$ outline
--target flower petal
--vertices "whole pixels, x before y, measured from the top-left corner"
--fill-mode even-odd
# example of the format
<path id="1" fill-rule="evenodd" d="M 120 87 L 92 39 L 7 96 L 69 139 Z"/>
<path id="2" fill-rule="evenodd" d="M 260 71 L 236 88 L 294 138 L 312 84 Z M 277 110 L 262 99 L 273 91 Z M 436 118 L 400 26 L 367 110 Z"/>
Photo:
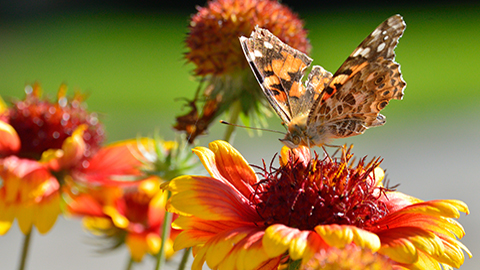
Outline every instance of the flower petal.
<path id="1" fill-rule="evenodd" d="M 381 197 L 383 197 L 383 201 L 387 206 L 391 213 L 402 209 L 410 205 L 423 202 L 424 201 L 416 198 L 397 191 L 393 191 L 395 192 L 385 192 L 387 193 Z"/>
<path id="2" fill-rule="evenodd" d="M 343 248 L 347 245 L 353 242 L 363 248 L 365 247 L 370 249 L 374 251 L 378 250 L 380 246 L 380 240 L 377 235 L 353 226 L 332 224 L 333 225 L 322 225 L 315 227 L 315 230 L 322 238 L 328 245 L 339 248 Z"/>
<path id="3" fill-rule="evenodd" d="M 472 253 L 468 250 L 469 249 L 460 242 L 455 239 L 451 238 L 443 238 L 443 244 L 445 248 L 445 252 L 441 254 L 441 257 L 433 257 L 443 263 L 456 268 L 460 268 L 464 261 L 465 260 L 464 251 L 468 254 L 471 259 Z"/>
<path id="4" fill-rule="evenodd" d="M 246 237 L 251 233 L 251 227 L 250 230 L 245 230 L 242 228 L 238 228 L 231 230 L 222 232 L 213 237 L 204 245 L 209 248 L 206 254 L 206 259 L 207 265 L 212 269 L 217 269 L 221 262 L 227 259 L 227 262 L 224 261 L 222 269 L 235 269 L 235 260 L 231 261 L 226 258 L 233 248 L 237 245 Z M 235 257 L 231 255 L 227 257 L 229 258 Z"/>
<path id="5" fill-rule="evenodd" d="M 144 240 L 144 235 L 130 233 L 129 235 L 128 233 L 125 241 L 128 248 L 130 252 L 132 259 L 137 262 L 141 262 L 144 256 L 147 252 L 148 252 L 149 248 L 145 238 Z"/>
<path id="6" fill-rule="evenodd" d="M 169 201 L 169 209 L 181 214 L 193 215 L 206 220 L 239 220 L 255 222 L 261 220 L 253 207 L 249 204 L 249 200 L 237 192 L 228 185 L 213 178 L 198 176 L 180 176 L 162 185 L 162 188 L 172 191 L 172 195 Z"/>
<path id="7" fill-rule="evenodd" d="M 103 212 L 110 217 L 115 225 L 116 226 L 119 228 L 126 229 L 129 224 L 130 223 L 128 219 L 124 216 L 118 212 L 118 211 L 115 207 L 107 205 L 103 207 Z"/>
<path id="8" fill-rule="evenodd" d="M 294 159 L 296 163 L 297 162 L 301 163 L 306 167 L 310 161 L 311 157 L 310 148 L 309 148 L 305 146 L 301 146 L 292 149 L 286 146 L 283 146 L 281 150 L 280 161 L 281 166 L 285 166 L 289 163 L 290 155 L 293 155 L 293 161 Z"/>
<path id="9" fill-rule="evenodd" d="M 191 267 L 191 270 L 202 270 L 206 259 L 206 253 L 208 249 L 208 247 L 202 246 L 198 248 L 195 248 L 194 246 L 193 250 L 194 260 Z M 174 241 L 177 242 L 177 241 L 178 240 Z"/>
<path id="10" fill-rule="evenodd" d="M 417 250 L 413 243 L 405 238 L 393 239 L 386 239 L 382 238 L 382 245 L 378 252 L 390 258 L 395 261 L 400 263 L 411 264 L 415 263 L 418 259 L 418 255 Z"/>
<path id="11" fill-rule="evenodd" d="M 43 152 L 41 158 L 40 162 L 46 164 L 47 167 L 54 171 L 58 171 L 62 169 L 68 169 L 75 165 L 84 155 L 84 152 L 86 148 L 86 145 L 83 139 L 84 132 L 87 128 L 87 125 L 79 125 L 74 131 L 72 135 L 64 140 L 62 145 L 62 149 L 49 149 Z"/>
<path id="12" fill-rule="evenodd" d="M 266 250 L 270 257 L 278 256 L 286 252 L 289 247 L 292 240 L 300 234 L 300 230 L 286 226 L 281 224 L 276 224 L 278 225 L 273 225 L 268 227 L 265 231 L 265 235 L 263 239 L 263 244 Z"/>
<path id="13" fill-rule="evenodd" d="M 17 208 L 16 215 L 19 227 L 23 234 L 28 234 L 31 230 L 32 229 L 35 210 L 30 204 L 30 206 L 22 205 L 22 206 Z"/>
<path id="14" fill-rule="evenodd" d="M 149 138 L 141 138 L 117 142 L 101 148 L 92 158 L 88 160 L 89 163 L 87 167 L 82 168 L 76 172 L 76 179 L 82 179 L 90 183 L 95 182 L 106 184 L 112 183 L 116 185 L 123 184 L 137 184 L 138 176 L 143 176 L 142 170 L 140 170 L 143 164 L 140 159 L 141 155 L 138 149 L 138 144 L 149 144 Z"/>
<path id="15" fill-rule="evenodd" d="M 265 231 L 265 235 L 263 238 L 263 244 L 267 253 L 271 257 L 275 257 L 284 253 L 288 250 L 290 257 L 294 260 L 302 259 L 307 261 L 316 252 L 322 248 L 326 248 L 328 247 L 324 241 L 315 233 L 309 230 L 303 231 L 280 224 L 276 224 L 268 227 Z"/>
<path id="16" fill-rule="evenodd" d="M 393 243 L 398 240 L 403 239 L 411 244 L 417 249 L 428 255 L 438 259 L 442 257 L 445 252 L 444 246 L 441 239 L 434 233 L 422 228 L 416 227 L 400 227 L 398 228 L 392 228 L 379 233 L 380 238 L 382 241 L 382 249 L 384 244 Z M 417 259 L 413 257 L 410 257 L 411 251 L 407 248 L 407 254 L 404 255 L 404 258 Z M 396 251 L 398 255 L 403 249 L 404 251 L 403 247 Z M 406 263 L 405 261 L 401 261 L 399 262 Z M 411 261 L 407 263 L 412 263 Z"/>
<path id="17" fill-rule="evenodd" d="M 14 128 L 10 125 L 0 120 L 0 156 L 5 156 L 16 152 L 20 149 L 21 143 L 17 133 Z"/>
<path id="18" fill-rule="evenodd" d="M 234 228 L 252 226 L 252 224 L 247 223 L 243 223 L 232 221 L 210 221 L 200 219 L 193 217 L 187 217 L 179 216 L 172 224 L 172 228 L 183 230 L 177 237 L 175 240 L 174 247 L 175 250 L 179 250 L 187 247 L 205 244 L 210 238 L 214 236 L 219 232 L 230 230 Z"/>
<path id="19" fill-rule="evenodd" d="M 460 212 L 465 212 L 463 213 L 469 214 L 469 210 L 467 205 L 463 202 L 458 200 L 433 200 L 427 202 L 417 203 L 413 205 L 404 208 L 401 212 L 412 212 L 426 214 L 436 216 L 440 216 L 452 218 L 460 218 Z"/>
<path id="20" fill-rule="evenodd" d="M 60 186 L 57 180 L 43 165 L 36 161 L 25 159 L 21 159 L 15 156 L 10 156 L 0 160 L 0 177 L 3 181 L 0 191 L 0 199 L 6 212 L 4 217 L 4 225 L 2 231 L 7 228 L 11 215 L 10 211 L 14 211 L 14 217 L 17 218 L 20 229 L 24 234 L 29 233 L 33 225 L 37 226 L 39 232 L 43 234 L 49 231 L 55 222 L 60 212 L 59 190 Z"/>
<path id="21" fill-rule="evenodd" d="M 204 166 L 212 177 L 232 185 L 246 197 L 253 193 L 252 185 L 254 185 L 257 181 L 255 173 L 240 153 L 228 143 L 223 141 L 218 140 L 209 144 L 209 149 L 204 147 L 197 147 L 192 150 L 200 159 Z"/>
<path id="22" fill-rule="evenodd" d="M 219 269 L 227 269 L 250 270 L 257 269 L 262 266 L 267 268 L 266 264 L 270 261 L 270 258 L 265 251 L 262 245 L 262 239 L 264 232 L 257 229 L 252 231 L 249 235 L 236 245 L 234 247 L 228 256 L 224 261 L 219 264 Z"/>
<path id="23" fill-rule="evenodd" d="M 34 219 L 34 223 L 38 231 L 42 234 L 46 234 L 52 228 L 61 212 L 60 203 L 60 198 L 58 192 L 47 201 L 47 202 L 39 204 L 36 208 Z"/>
<path id="24" fill-rule="evenodd" d="M 7 206 L 3 200 L 0 200 L 0 236 L 3 235 L 8 232 L 12 225 L 13 221 L 15 217 L 15 206 Z"/>
<path id="25" fill-rule="evenodd" d="M 216 235 L 208 241 L 205 245 L 201 247 L 196 255 L 196 261 L 200 254 L 201 257 L 198 262 L 206 261 L 207 265 L 212 269 L 227 269 L 250 270 L 257 269 L 260 267 L 267 267 L 264 269 L 270 269 L 275 266 L 270 262 L 271 258 L 266 254 L 262 244 L 263 231 L 260 230 L 254 227 L 240 227 L 232 230 L 224 231 Z"/>

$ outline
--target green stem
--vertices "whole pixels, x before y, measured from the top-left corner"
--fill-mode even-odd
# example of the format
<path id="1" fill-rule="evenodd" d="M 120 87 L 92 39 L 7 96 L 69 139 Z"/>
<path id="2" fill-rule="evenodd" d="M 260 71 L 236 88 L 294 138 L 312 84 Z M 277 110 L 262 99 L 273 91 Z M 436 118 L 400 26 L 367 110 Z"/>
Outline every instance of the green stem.
<path id="1" fill-rule="evenodd" d="M 22 253 L 20 263 L 19 270 L 24 270 L 26 265 L 26 261 L 28 254 L 30 243 L 32 231 L 31 229 L 24 237 L 23 245 L 22 249 Z"/>
<path id="2" fill-rule="evenodd" d="M 126 267 L 126 270 L 131 270 L 133 266 L 134 262 L 133 258 L 130 256 L 129 260 Z"/>
<path id="3" fill-rule="evenodd" d="M 291 261 L 291 259 L 288 266 L 288 270 L 296 270 L 300 269 L 301 261 L 302 260 Z"/>
<path id="4" fill-rule="evenodd" d="M 178 270 L 184 270 L 186 266 L 189 256 L 191 252 L 191 248 L 186 248 L 185 250 L 184 248 L 184 253 L 182 257 L 182 259 L 179 265 Z"/>
<path id="5" fill-rule="evenodd" d="M 162 228 L 161 237 L 161 245 L 160 250 L 157 256 L 156 270 L 158 270 L 162 269 L 165 263 L 165 245 L 170 235 L 170 227 L 172 220 L 173 214 L 169 212 L 165 212 Z M 170 196 L 170 192 L 168 192 L 168 199 Z"/>
<path id="6" fill-rule="evenodd" d="M 224 140 L 228 142 L 232 143 L 231 140 L 233 141 L 232 134 L 233 134 L 236 127 L 235 124 L 237 124 L 238 119 L 241 111 L 241 104 L 239 100 L 238 100 L 233 103 L 231 108 L 230 111 L 230 116 L 229 123 L 233 124 L 232 125 L 228 125 L 224 136 Z"/>

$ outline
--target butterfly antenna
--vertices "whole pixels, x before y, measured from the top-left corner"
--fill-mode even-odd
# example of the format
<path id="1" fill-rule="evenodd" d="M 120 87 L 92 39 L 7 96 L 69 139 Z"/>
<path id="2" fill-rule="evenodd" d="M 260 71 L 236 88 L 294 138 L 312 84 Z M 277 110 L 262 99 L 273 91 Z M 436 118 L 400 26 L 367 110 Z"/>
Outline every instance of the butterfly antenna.
<path id="1" fill-rule="evenodd" d="M 286 135 L 286 133 L 279 131 L 275 130 L 267 129 L 252 127 L 245 126 L 241 125 L 235 124 L 230 123 L 223 120 L 220 120 L 220 123 L 232 126 L 244 128 L 255 130 L 258 130 L 270 132 L 277 133 L 281 134 Z"/>

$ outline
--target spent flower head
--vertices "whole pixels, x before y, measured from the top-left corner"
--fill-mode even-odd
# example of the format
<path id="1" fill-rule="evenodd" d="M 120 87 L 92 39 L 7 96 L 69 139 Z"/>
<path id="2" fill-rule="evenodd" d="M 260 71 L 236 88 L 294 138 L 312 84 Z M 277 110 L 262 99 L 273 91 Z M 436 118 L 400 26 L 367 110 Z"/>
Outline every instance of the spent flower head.
<path id="1" fill-rule="evenodd" d="M 467 206 L 462 201 L 450 200 L 423 201 L 384 187 L 381 182 L 385 174 L 378 166 L 381 160 L 375 159 L 367 163 L 365 157 L 355 163 L 351 149 L 343 148 L 341 156 L 337 158 L 311 156 L 308 148 L 302 147 L 291 150 L 284 148 L 281 153 L 280 167 L 262 165 L 258 179 L 253 169 L 231 145 L 221 140 L 210 143 L 209 148 L 199 147 L 194 149 L 211 177 L 184 175 L 162 185 L 173 194 L 167 205 L 168 210 L 181 215 L 172 226 L 182 230 L 174 244 L 175 249 L 194 247 L 195 258 L 192 269 L 200 269 L 205 262 L 210 268 L 243 269 L 265 268 L 273 269 L 282 264 L 292 264 L 299 260 L 306 263 L 318 253 L 329 252 L 331 248 L 343 249 L 351 245 L 379 254 L 390 260 L 397 269 L 431 269 L 431 266 L 458 267 L 464 262 L 464 252 L 471 256 L 470 251 L 456 239 L 464 236 L 463 227 L 452 218 L 458 218 L 461 212 L 469 213 Z"/>
<path id="2" fill-rule="evenodd" d="M 267 0 L 248 0 L 244 1 L 234 0 L 215 0 L 208 2 L 206 7 L 199 7 L 197 13 L 192 16 L 186 41 L 188 51 L 185 56 L 187 60 L 195 65 L 195 74 L 199 76 L 231 74 L 247 68 L 248 66 L 238 41 L 240 36 L 249 36 L 256 26 L 268 29 L 286 43 L 305 53 L 309 53 L 310 47 L 302 21 L 286 6 L 277 1 Z"/>
<path id="3" fill-rule="evenodd" d="M 269 109 L 254 77 L 250 71 L 239 42 L 239 36 L 249 36 L 256 26 L 268 29 L 283 41 L 305 53 L 309 53 L 310 47 L 302 21 L 286 6 L 277 1 L 269 0 L 212 0 L 204 7 L 198 8 L 198 12 L 192 16 L 186 41 L 188 51 L 185 55 L 186 60 L 195 65 L 195 75 L 201 77 L 202 81 L 193 99 L 187 105 L 192 109 L 187 114 L 177 117 L 177 123 L 175 129 L 186 132 L 188 141 L 192 144 L 196 136 L 204 134 L 214 119 L 224 112 L 229 112 L 232 118 L 230 122 L 236 122 L 239 115 L 243 115 L 242 120 L 246 125 L 251 120 L 261 123 Z M 204 105 L 200 113 L 197 107 L 200 102 Z"/>

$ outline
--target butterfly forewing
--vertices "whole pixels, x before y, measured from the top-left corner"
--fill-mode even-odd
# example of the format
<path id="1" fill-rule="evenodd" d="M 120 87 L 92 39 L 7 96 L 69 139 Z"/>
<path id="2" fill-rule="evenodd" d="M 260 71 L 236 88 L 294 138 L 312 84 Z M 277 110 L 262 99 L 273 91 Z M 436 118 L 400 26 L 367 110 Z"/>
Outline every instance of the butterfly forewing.
<path id="1" fill-rule="evenodd" d="M 368 127 L 381 125 L 385 124 L 385 117 L 378 113 L 393 99 L 403 99 L 403 90 L 406 84 L 402 79 L 398 63 L 394 62 L 394 49 L 406 26 L 400 15 L 395 15 L 388 19 L 375 29 L 354 51 L 340 67 L 313 106 L 310 112 L 307 125 L 331 125 L 330 131 L 333 138 L 347 137 L 360 134 Z"/>
<path id="2" fill-rule="evenodd" d="M 306 70 L 312 61 L 307 55 L 287 45 L 280 40 L 267 30 L 256 27 L 250 38 L 241 37 L 240 39 L 244 53 L 256 77 L 260 84 L 265 95 L 270 103 L 285 123 L 289 123 L 294 116 L 302 113 L 308 114 L 312 105 L 307 102 L 313 103 L 314 96 L 310 94 L 302 83 L 302 79 Z"/>

